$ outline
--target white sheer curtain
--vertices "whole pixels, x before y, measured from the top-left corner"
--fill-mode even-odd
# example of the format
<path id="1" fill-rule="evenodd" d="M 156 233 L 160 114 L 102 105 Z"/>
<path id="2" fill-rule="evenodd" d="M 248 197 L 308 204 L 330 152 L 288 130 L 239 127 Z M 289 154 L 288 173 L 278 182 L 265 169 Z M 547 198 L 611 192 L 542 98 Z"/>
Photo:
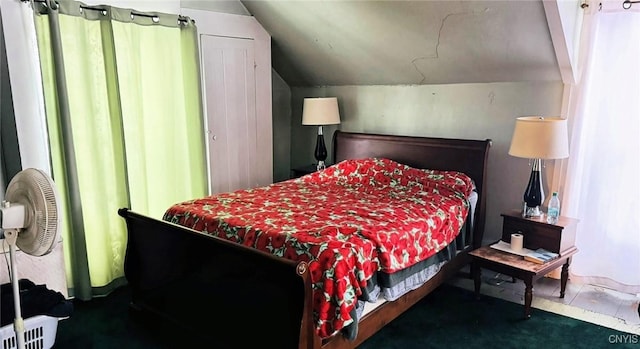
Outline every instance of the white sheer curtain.
<path id="1" fill-rule="evenodd" d="M 23 169 L 31 167 L 41 169 L 51 176 L 47 129 L 45 116 L 41 74 L 39 66 L 39 57 L 33 21 L 33 12 L 31 8 L 20 1 L 6 0 L 0 0 L 0 9 L 2 13 L 2 22 L 6 46 L 7 62 L 9 70 L 17 134 L 19 143 L 21 162 Z"/>
<path id="2" fill-rule="evenodd" d="M 594 20 L 593 37 L 583 77 L 577 89 L 574 111 L 569 117 L 572 121 L 571 153 L 568 163 L 565 191 L 563 214 L 580 219 L 576 241 L 579 252 L 574 258 L 571 269 L 573 280 L 610 287 L 622 292 L 640 293 L 640 12 L 635 10 L 599 13 Z"/>

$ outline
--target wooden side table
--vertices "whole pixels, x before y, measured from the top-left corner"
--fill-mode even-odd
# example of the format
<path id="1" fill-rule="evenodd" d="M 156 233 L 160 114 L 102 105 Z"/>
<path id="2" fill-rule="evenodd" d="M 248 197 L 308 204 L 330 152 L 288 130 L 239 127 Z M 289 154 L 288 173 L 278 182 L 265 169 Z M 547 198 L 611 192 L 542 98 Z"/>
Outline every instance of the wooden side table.
<path id="1" fill-rule="evenodd" d="M 484 246 L 472 251 L 468 253 L 472 256 L 472 273 L 474 280 L 475 294 L 479 298 L 481 281 L 481 268 L 486 268 L 507 275 L 523 280 L 525 284 L 525 290 L 524 311 L 526 319 L 531 317 L 531 306 L 533 294 L 533 282 L 562 265 L 560 298 L 564 298 L 568 277 L 568 273 L 571 257 L 578 252 L 577 248 L 573 247 L 567 250 L 558 258 L 544 264 L 539 264 L 527 261 L 521 256 L 497 250 L 488 246 Z"/>
<path id="2" fill-rule="evenodd" d="M 485 246 L 470 252 L 472 259 L 472 272 L 474 280 L 476 295 L 479 295 L 481 268 L 485 268 L 523 280 L 525 284 L 525 317 L 529 318 L 531 314 L 531 306 L 533 286 L 534 281 L 561 267 L 561 285 L 560 298 L 564 298 L 565 291 L 568 278 L 568 271 L 572 256 L 579 251 L 575 246 L 576 227 L 579 220 L 568 217 L 560 216 L 557 223 L 553 224 L 547 223 L 545 217 L 533 218 L 523 218 L 520 211 L 510 211 L 502 214 L 503 220 L 502 241 L 510 243 L 511 239 L 511 234 L 518 233 L 523 235 L 523 247 L 534 250 L 540 248 L 560 254 L 560 257 L 544 264 L 539 264 L 527 261 L 521 256 L 501 251 Z"/>
<path id="3" fill-rule="evenodd" d="M 313 172 L 317 171 L 317 166 L 316 164 L 312 164 L 310 165 L 304 166 L 291 169 L 291 178 L 297 178 L 307 174 L 313 173 Z"/>

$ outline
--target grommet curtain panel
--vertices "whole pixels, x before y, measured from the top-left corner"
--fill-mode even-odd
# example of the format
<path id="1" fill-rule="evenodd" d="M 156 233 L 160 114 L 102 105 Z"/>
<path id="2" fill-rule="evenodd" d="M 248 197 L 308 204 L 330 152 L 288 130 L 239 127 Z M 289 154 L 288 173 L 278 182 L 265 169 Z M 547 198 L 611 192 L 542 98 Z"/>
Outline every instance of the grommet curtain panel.
<path id="1" fill-rule="evenodd" d="M 63 205 L 62 227 L 69 293 L 79 299 L 89 299 L 94 295 L 106 293 L 124 281 L 124 259 L 127 235 L 124 222 L 117 214 L 118 208 L 128 207 L 138 212 L 159 218 L 172 203 L 206 195 L 205 150 L 196 27 L 190 19 L 161 13 L 143 13 L 106 6 L 90 6 L 74 1 L 47 2 L 35 4 L 35 22 L 43 82 L 53 177 L 57 185 Z"/>

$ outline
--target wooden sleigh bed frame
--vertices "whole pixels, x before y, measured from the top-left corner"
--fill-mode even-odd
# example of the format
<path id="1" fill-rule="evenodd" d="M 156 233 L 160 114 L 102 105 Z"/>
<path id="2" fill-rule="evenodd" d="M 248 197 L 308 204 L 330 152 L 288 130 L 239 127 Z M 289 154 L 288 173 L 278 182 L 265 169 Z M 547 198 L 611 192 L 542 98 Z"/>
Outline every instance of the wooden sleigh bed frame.
<path id="1" fill-rule="evenodd" d="M 167 222 L 143 216 L 125 208 L 117 212 L 127 223 L 128 237 L 125 262 L 125 274 L 132 292 L 131 308 L 160 316 L 206 336 L 212 347 L 242 347 L 259 344 L 281 348 L 355 348 L 455 274 L 470 261 L 467 251 L 481 246 L 485 222 L 487 159 L 491 141 L 416 137 L 353 133 L 336 131 L 333 138 L 333 161 L 371 157 L 384 157 L 413 167 L 464 172 L 475 181 L 478 197 L 475 212 L 474 232 L 470 243 L 425 284 L 394 301 L 387 301 L 362 317 L 358 323 L 357 338 L 351 341 L 340 334 L 323 340 L 316 334 L 313 313 L 311 278 L 307 263 L 280 258 L 264 252 Z M 239 329 L 246 335 L 234 335 Z"/>

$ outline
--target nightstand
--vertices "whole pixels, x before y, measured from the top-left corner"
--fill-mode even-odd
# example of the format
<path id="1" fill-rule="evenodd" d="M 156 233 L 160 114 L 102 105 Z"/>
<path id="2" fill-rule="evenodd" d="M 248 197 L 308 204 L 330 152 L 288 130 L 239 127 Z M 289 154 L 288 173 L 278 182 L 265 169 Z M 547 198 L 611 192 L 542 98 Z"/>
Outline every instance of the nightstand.
<path id="1" fill-rule="evenodd" d="M 512 211 L 501 214 L 503 218 L 502 241 L 511 242 L 511 234 L 519 232 L 524 236 L 523 247 L 531 249 L 543 248 L 552 252 L 561 253 L 569 249 L 575 245 L 576 228 L 578 221 L 577 219 L 561 216 L 556 224 L 547 224 L 545 214 L 540 218 L 523 218 L 520 211 Z"/>
<path id="2" fill-rule="evenodd" d="M 578 220 L 572 218 L 561 216 L 556 224 L 547 224 L 545 218 L 524 218 L 519 211 L 512 211 L 502 214 L 503 219 L 502 240 L 510 244 L 512 233 L 519 233 L 523 235 L 523 244 L 525 248 L 532 249 L 543 248 L 552 252 L 560 253 L 560 257 L 543 264 L 539 264 L 527 261 L 521 256 L 502 251 L 486 246 L 474 250 L 468 253 L 472 258 L 472 272 L 476 295 L 479 296 L 481 281 L 481 268 L 492 270 L 524 281 L 525 287 L 524 313 L 526 318 L 531 317 L 531 305 L 533 294 L 533 282 L 562 266 L 560 298 L 564 298 L 568 276 L 568 272 L 572 256 L 579 251 L 575 246 L 575 237 Z"/>
<path id="3" fill-rule="evenodd" d="M 311 164 L 313 165 L 310 165 L 294 168 L 291 169 L 291 178 L 297 178 L 304 175 L 312 173 L 316 171 L 317 171 L 317 165 L 315 164 Z"/>

